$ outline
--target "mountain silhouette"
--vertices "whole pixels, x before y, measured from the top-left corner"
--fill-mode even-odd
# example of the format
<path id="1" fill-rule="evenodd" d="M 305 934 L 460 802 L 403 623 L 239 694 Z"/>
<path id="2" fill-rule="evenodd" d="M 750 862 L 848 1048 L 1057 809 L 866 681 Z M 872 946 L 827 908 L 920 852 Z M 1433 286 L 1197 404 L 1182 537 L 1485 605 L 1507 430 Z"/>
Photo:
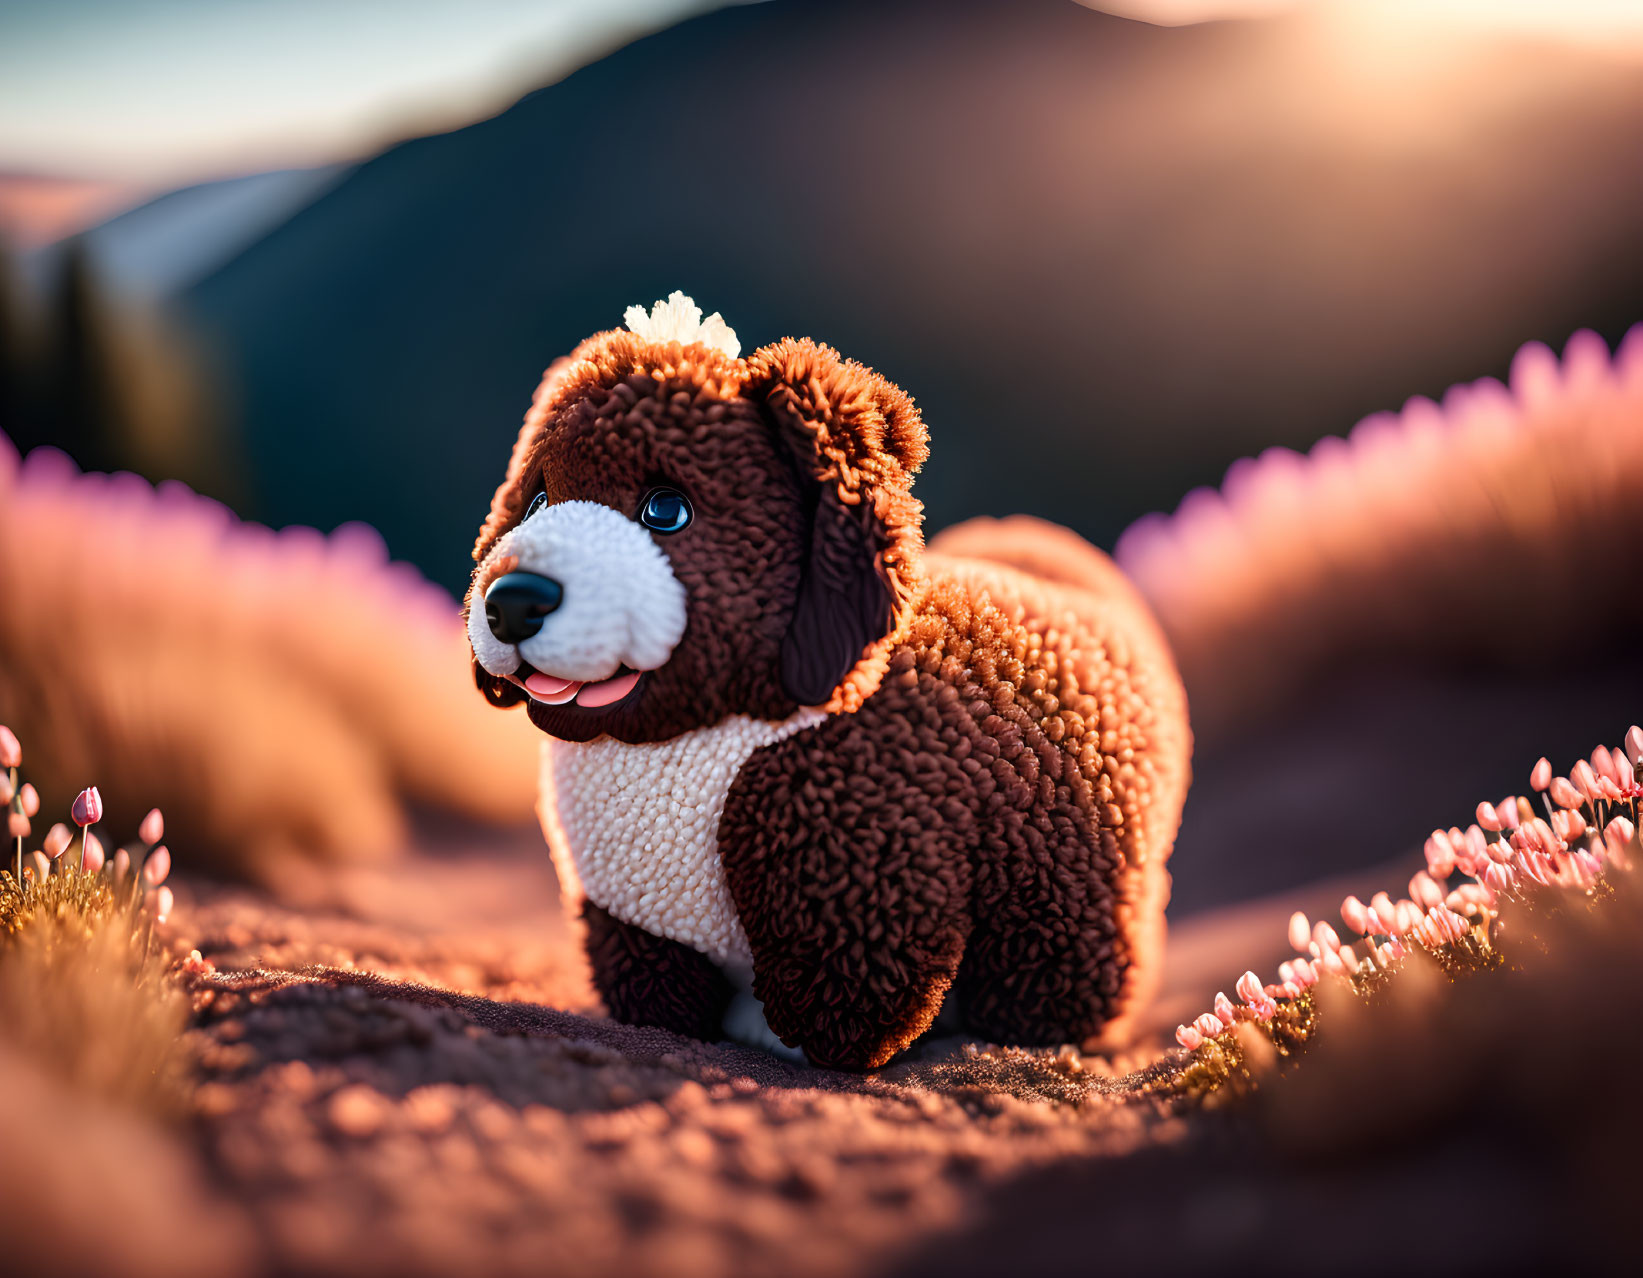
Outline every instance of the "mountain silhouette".
<path id="1" fill-rule="evenodd" d="M 682 289 L 735 327 L 746 350 L 788 334 L 812 335 L 877 368 L 915 395 L 931 427 L 933 457 L 918 485 L 932 529 L 971 514 L 1033 510 L 1108 544 L 1129 521 L 1219 477 L 1234 458 L 1273 444 L 1304 445 L 1415 394 L 1504 369 L 1520 342 L 1593 326 L 1612 339 L 1643 314 L 1643 254 L 1633 222 L 1643 194 L 1643 68 L 1595 53 L 1497 40 L 1374 59 L 1311 18 L 1153 28 L 1057 0 L 779 0 L 713 12 L 635 42 L 477 125 L 400 144 L 363 164 L 180 297 L 186 313 L 222 362 L 258 519 L 321 525 L 363 517 L 434 578 L 460 589 L 469 548 L 541 369 L 591 331 L 620 324 L 624 307 Z"/>

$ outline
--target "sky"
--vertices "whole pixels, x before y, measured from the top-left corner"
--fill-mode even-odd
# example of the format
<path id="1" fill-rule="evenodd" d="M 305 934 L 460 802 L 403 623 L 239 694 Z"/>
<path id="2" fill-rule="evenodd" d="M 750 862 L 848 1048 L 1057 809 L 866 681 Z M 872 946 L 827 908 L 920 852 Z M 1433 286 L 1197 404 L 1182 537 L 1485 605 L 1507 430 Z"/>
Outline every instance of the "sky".
<path id="1" fill-rule="evenodd" d="M 637 32 L 659 27 L 714 4 L 712 0 L 188 0 L 0 0 L 0 171 L 170 184 L 228 173 L 354 158 L 400 136 L 461 123 L 494 111 Z"/>
<path id="2" fill-rule="evenodd" d="M 29 174 L 158 188 L 234 173 L 353 160 L 403 136 L 457 125 L 499 110 L 521 95 L 643 30 L 655 29 L 726 0 L 0 0 L 0 174 Z M 1453 22 L 1643 47 L 1643 0 L 1081 0 L 1096 7 L 1159 23 L 1259 16 L 1297 7 L 1347 4 L 1371 11 L 1383 25 L 1442 17 Z"/>

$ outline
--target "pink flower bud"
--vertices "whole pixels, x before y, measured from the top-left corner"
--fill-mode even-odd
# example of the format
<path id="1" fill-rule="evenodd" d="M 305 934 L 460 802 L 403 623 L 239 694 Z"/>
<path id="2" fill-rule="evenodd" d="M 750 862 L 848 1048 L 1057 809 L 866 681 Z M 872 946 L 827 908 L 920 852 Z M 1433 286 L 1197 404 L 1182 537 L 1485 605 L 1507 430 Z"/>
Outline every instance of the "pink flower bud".
<path id="1" fill-rule="evenodd" d="M 1402 938 L 1394 935 L 1381 947 L 1383 952 L 1387 952 L 1393 960 L 1401 959 L 1407 955 L 1407 948 Z"/>
<path id="2" fill-rule="evenodd" d="M 1643 727 L 1634 724 L 1628 731 L 1624 740 L 1625 752 L 1628 759 L 1635 768 L 1643 759 Z"/>
<path id="3" fill-rule="evenodd" d="M 1394 917 L 1394 924 L 1390 934 L 1397 935 L 1405 935 L 1417 926 L 1421 915 L 1421 909 L 1411 900 L 1401 900 L 1395 904 Z"/>
<path id="4" fill-rule="evenodd" d="M 72 818 L 76 824 L 82 828 L 99 822 L 103 815 L 103 801 L 96 787 L 90 787 L 80 793 L 74 801 L 71 811 Z"/>
<path id="5" fill-rule="evenodd" d="M 1304 990 L 1317 982 L 1318 974 L 1315 964 L 1305 958 L 1294 960 L 1293 968 L 1295 982 Z"/>
<path id="6" fill-rule="evenodd" d="M 105 860 L 104 850 L 96 835 L 88 830 L 85 834 L 81 863 L 81 870 L 88 874 L 98 873 L 103 867 Z"/>
<path id="7" fill-rule="evenodd" d="M 1621 777 L 1614 767 L 1613 757 L 1607 747 L 1599 746 L 1594 748 L 1590 758 L 1591 766 L 1598 778 L 1609 780 L 1617 784 L 1621 782 Z"/>
<path id="8" fill-rule="evenodd" d="M 1262 1020 L 1269 1020 L 1276 1015 L 1277 1009 L 1276 1003 L 1269 997 L 1264 997 L 1252 1005 L 1255 1015 Z"/>
<path id="9" fill-rule="evenodd" d="M 1562 808 L 1571 809 L 1581 806 L 1584 800 L 1581 794 L 1569 781 L 1562 777 L 1554 777 L 1550 784 L 1550 796 L 1553 802 Z"/>
<path id="10" fill-rule="evenodd" d="M 1320 960 L 1323 967 L 1325 974 L 1337 976 L 1344 975 L 1345 967 L 1338 950 L 1325 949 Z"/>
<path id="11" fill-rule="evenodd" d="M 1241 999 L 1247 1004 L 1253 1005 L 1264 997 L 1262 981 L 1253 971 L 1246 971 L 1238 980 L 1236 984 L 1236 991 Z"/>
<path id="12" fill-rule="evenodd" d="M 1635 772 L 1632 764 L 1622 749 L 1614 748 L 1610 752 L 1618 782 L 1622 787 L 1634 784 L 1636 780 Z"/>
<path id="13" fill-rule="evenodd" d="M 1530 775 L 1531 788 L 1538 792 L 1546 791 L 1552 780 L 1552 769 L 1549 759 L 1541 757 L 1534 766 Z"/>
<path id="14" fill-rule="evenodd" d="M 1582 875 L 1591 880 L 1598 878 L 1602 873 L 1602 864 L 1599 858 L 1584 848 L 1576 850 L 1572 855 L 1574 863 Z"/>
<path id="15" fill-rule="evenodd" d="M 1352 945 L 1341 946 L 1338 956 L 1345 970 L 1349 973 L 1355 974 L 1359 971 L 1361 963 Z"/>
<path id="16" fill-rule="evenodd" d="M 1320 920 L 1315 924 L 1313 932 L 1313 942 L 1320 947 L 1322 953 L 1328 953 L 1339 949 L 1341 943 L 1337 934 L 1334 930 L 1326 921 Z"/>
<path id="17" fill-rule="evenodd" d="M 1195 1050 L 1202 1045 L 1203 1039 L 1199 1032 L 1194 1027 L 1187 1025 L 1179 1025 L 1176 1032 L 1176 1039 L 1180 1046 L 1190 1051 Z"/>
<path id="18" fill-rule="evenodd" d="M 1586 799 L 1594 802 L 1601 795 L 1597 777 L 1590 764 L 1585 760 L 1579 760 L 1571 771 L 1571 779 Z"/>
<path id="19" fill-rule="evenodd" d="M 1573 809 L 1561 809 L 1553 813 L 1551 825 L 1556 836 L 1565 843 L 1569 843 L 1581 836 L 1586 831 L 1586 823 L 1580 812 Z"/>
<path id="20" fill-rule="evenodd" d="M 16 839 L 27 838 L 31 832 L 31 826 L 28 818 L 23 813 L 14 811 L 7 814 L 7 832 L 9 837 Z"/>
<path id="21" fill-rule="evenodd" d="M 171 856 L 165 845 L 161 844 L 153 848 L 142 866 L 142 878 L 147 887 L 158 887 L 166 879 L 171 867 Z"/>
<path id="22" fill-rule="evenodd" d="M 1391 932 L 1396 926 L 1396 914 L 1394 904 L 1385 891 L 1374 894 L 1368 906 L 1377 923 L 1377 930 L 1381 932 Z"/>
<path id="23" fill-rule="evenodd" d="M 114 878 L 117 882 L 124 881 L 130 872 L 131 864 L 130 854 L 122 848 L 117 850 L 111 862 L 112 873 Z"/>
<path id="24" fill-rule="evenodd" d="M 139 827 L 138 833 L 141 841 L 150 845 L 157 844 L 164 836 L 164 820 L 161 811 L 157 808 L 153 808 L 143 819 Z"/>
<path id="25" fill-rule="evenodd" d="M 0 771 L 0 807 L 9 805 L 15 796 L 16 791 L 10 776 L 9 772 Z"/>
<path id="26" fill-rule="evenodd" d="M 1465 833 L 1466 846 L 1471 853 L 1474 861 L 1479 862 L 1488 855 L 1489 842 L 1479 827 L 1474 823 L 1468 827 Z"/>
<path id="27" fill-rule="evenodd" d="M 1440 881 L 1448 878 L 1455 868 L 1457 861 L 1456 854 L 1444 831 L 1435 831 L 1426 841 L 1424 850 L 1429 872 Z"/>
<path id="28" fill-rule="evenodd" d="M 1496 902 L 1496 893 L 1487 886 L 1473 883 L 1467 883 L 1450 892 L 1444 902 L 1446 908 L 1462 914 L 1466 914 L 1481 908 L 1493 907 Z"/>
<path id="29" fill-rule="evenodd" d="M 1342 901 L 1340 912 L 1344 925 L 1352 931 L 1360 935 L 1368 933 L 1371 926 L 1370 912 L 1359 898 L 1354 895 L 1350 895 Z"/>
<path id="30" fill-rule="evenodd" d="M 72 837 L 68 827 L 61 823 L 56 823 L 48 831 L 43 842 L 45 854 L 52 859 L 59 857 L 68 847 Z"/>
<path id="31" fill-rule="evenodd" d="M 1236 1019 L 1236 1011 L 1232 1003 L 1223 992 L 1218 992 L 1214 1000 L 1213 1009 L 1214 1013 L 1223 1024 L 1229 1026 L 1233 1024 Z"/>
<path id="32" fill-rule="evenodd" d="M 1612 857 L 1622 853 L 1631 842 L 1636 832 L 1633 822 L 1624 817 L 1617 816 L 1608 823 L 1604 830 L 1604 841 L 1606 849 Z"/>
<path id="33" fill-rule="evenodd" d="M 1514 872 L 1507 865 L 1492 862 L 1484 872 L 1484 883 L 1493 893 L 1509 893 L 1514 890 L 1516 881 Z"/>
<path id="34" fill-rule="evenodd" d="M 41 851 L 36 851 L 30 853 L 26 861 L 27 867 L 31 869 L 36 882 L 43 882 L 50 872 L 50 862 Z"/>
<path id="35" fill-rule="evenodd" d="M 32 784 L 26 783 L 21 788 L 19 797 L 23 813 L 31 818 L 38 814 L 40 806 L 40 800 L 37 792 Z"/>
<path id="36" fill-rule="evenodd" d="M 1415 874 L 1409 882 L 1410 896 L 1423 907 L 1430 909 L 1442 904 L 1445 894 L 1443 890 L 1430 875 L 1423 871 Z"/>
<path id="37" fill-rule="evenodd" d="M 163 923 L 167 920 L 174 904 L 174 898 L 171 888 L 167 886 L 160 886 L 147 899 L 157 922 Z"/>
<path id="38" fill-rule="evenodd" d="M 1478 803 L 1476 810 L 1477 824 L 1486 831 L 1497 832 L 1502 829 L 1502 823 L 1493 805 L 1486 801 Z"/>
<path id="39" fill-rule="evenodd" d="M 18 739 L 9 727 L 0 724 L 0 767 L 9 769 L 20 767 L 22 760 L 21 748 Z"/>
<path id="40" fill-rule="evenodd" d="M 1193 1023 L 1194 1028 L 1206 1039 L 1214 1038 L 1224 1031 L 1225 1027 L 1217 1017 L 1210 1013 L 1203 1013 Z"/>
<path id="41" fill-rule="evenodd" d="M 1520 816 L 1518 810 L 1518 802 L 1516 796 L 1509 796 L 1496 805 L 1496 813 L 1502 823 L 1503 829 L 1516 829 L 1520 822 Z"/>
<path id="42" fill-rule="evenodd" d="M 1288 938 L 1292 947 L 1299 952 L 1305 952 L 1310 936 L 1310 926 L 1309 921 L 1305 913 L 1296 910 L 1290 917 L 1288 925 Z"/>

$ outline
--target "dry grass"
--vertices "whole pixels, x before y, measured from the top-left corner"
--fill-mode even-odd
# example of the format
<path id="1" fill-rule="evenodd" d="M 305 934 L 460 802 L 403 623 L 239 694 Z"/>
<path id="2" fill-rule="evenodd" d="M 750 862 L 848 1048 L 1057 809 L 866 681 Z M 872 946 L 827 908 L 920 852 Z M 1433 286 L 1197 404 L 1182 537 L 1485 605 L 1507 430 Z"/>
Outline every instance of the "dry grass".
<path id="1" fill-rule="evenodd" d="M 1171 641 L 1191 699 L 1195 729 L 1207 738 L 1226 734 L 1355 658 L 1517 666 L 1582 656 L 1634 630 L 1643 616 L 1643 594 L 1614 586 L 1643 576 L 1643 328 L 1637 328 L 1612 358 L 1600 338 L 1584 332 L 1571 339 L 1561 361 L 1542 344 L 1525 345 L 1514 362 L 1509 388 L 1491 380 L 1453 388 L 1439 405 L 1423 398 L 1365 420 L 1345 439 L 1326 437 L 1303 456 L 1282 448 L 1234 464 L 1220 489 L 1188 494 L 1174 515 L 1142 519 L 1121 537 L 1115 555 L 1153 605 Z"/>
<path id="2" fill-rule="evenodd" d="M 276 533 L 236 521 L 226 510 L 171 483 L 156 490 L 134 476 L 79 475 L 62 455 L 40 449 L 23 464 L 0 438 L 0 717 L 30 743 L 31 772 L 48 812 L 62 810 L 82 777 L 98 779 L 115 832 L 129 830 L 151 802 L 163 807 L 194 865 L 272 879 L 298 859 L 340 860 L 387 855 L 402 840 L 404 803 L 423 802 L 484 820 L 527 820 L 534 800 L 536 737 L 523 715 L 500 716 L 476 694 L 455 602 L 404 565 L 390 564 L 376 534 L 355 526 L 326 538 L 306 528 Z"/>
<path id="3" fill-rule="evenodd" d="M 50 1076 L 74 1089 L 123 1105 L 159 1112 L 178 1112 L 186 1092 L 186 1063 L 178 1045 L 187 1020 L 187 1003 L 164 974 L 168 959 L 155 943 L 148 913 L 103 875 L 55 874 L 20 895 L 9 873 L 0 877 L 0 1019 L 10 1048 L 26 1054 Z"/>

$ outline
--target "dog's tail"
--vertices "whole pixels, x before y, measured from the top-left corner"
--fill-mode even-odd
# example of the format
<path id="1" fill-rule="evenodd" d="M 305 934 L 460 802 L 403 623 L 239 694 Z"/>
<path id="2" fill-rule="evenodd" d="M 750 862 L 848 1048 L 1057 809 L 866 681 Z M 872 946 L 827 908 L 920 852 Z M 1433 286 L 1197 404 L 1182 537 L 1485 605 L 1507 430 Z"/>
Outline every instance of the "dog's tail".
<path id="1" fill-rule="evenodd" d="M 1304 456 L 1279 448 L 1233 465 L 1219 490 L 1196 490 L 1169 516 L 1151 516 L 1132 526 L 1117 543 L 1117 561 L 1150 601 L 1175 651 L 1201 734 L 1214 735 L 1252 710 L 1297 695 L 1324 674 L 1356 660 L 1496 668 L 1589 659 L 1619 650 L 1643 620 L 1643 326 L 1638 326 L 1613 355 L 1594 333 L 1577 333 L 1559 358 L 1538 342 L 1519 351 L 1506 386 L 1490 379 L 1452 389 L 1440 404 L 1414 398 L 1399 413 L 1370 416 L 1344 439 L 1327 437 Z"/>

